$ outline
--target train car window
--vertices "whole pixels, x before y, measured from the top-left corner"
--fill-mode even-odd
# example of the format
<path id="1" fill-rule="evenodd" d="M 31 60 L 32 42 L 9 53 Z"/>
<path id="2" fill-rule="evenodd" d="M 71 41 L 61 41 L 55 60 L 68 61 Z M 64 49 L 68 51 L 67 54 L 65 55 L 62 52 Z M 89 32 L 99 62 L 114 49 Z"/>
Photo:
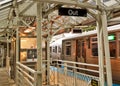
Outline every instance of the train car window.
<path id="1" fill-rule="evenodd" d="M 85 46 L 84 40 L 82 43 L 82 55 L 85 59 L 86 55 Z"/>
<path id="2" fill-rule="evenodd" d="M 97 43 L 92 43 L 92 55 L 94 56 L 98 56 L 98 47 Z"/>
<path id="3" fill-rule="evenodd" d="M 66 55 L 71 55 L 71 46 L 66 46 Z"/>
<path id="4" fill-rule="evenodd" d="M 114 42 L 109 42 L 110 53 L 110 57 L 115 57 L 116 55 L 116 43 Z"/>
<path id="5" fill-rule="evenodd" d="M 66 45 L 65 44 L 66 48 L 66 55 L 71 55 L 71 42 L 69 41 L 65 43 Z"/>
<path id="6" fill-rule="evenodd" d="M 119 44 L 119 58 L 120 56 L 120 32 L 118 36 Z"/>
<path id="7" fill-rule="evenodd" d="M 77 51 L 77 56 L 79 59 L 82 55 L 83 58 L 85 55 L 85 51 L 84 47 L 85 49 L 84 45 L 85 47 L 84 41 L 80 40 L 77 40 L 77 46 L 76 53 Z"/>
<path id="8" fill-rule="evenodd" d="M 92 37 L 91 40 L 91 46 L 92 56 L 98 56 L 98 46 L 97 41 L 97 37 Z"/>
<path id="9" fill-rule="evenodd" d="M 86 40 L 88 47 L 89 50 L 90 48 L 90 37 L 87 37 Z"/>
<path id="10" fill-rule="evenodd" d="M 108 37 L 109 43 L 110 55 L 111 59 L 112 58 L 116 56 L 116 40 L 115 42 L 116 39 L 115 34 L 109 34 Z"/>
<path id="11" fill-rule="evenodd" d="M 55 53 L 57 53 L 57 46 L 55 46 Z"/>
<path id="12" fill-rule="evenodd" d="M 116 45 L 115 38 L 116 40 L 115 34 L 109 34 L 108 37 L 109 42 L 110 56 L 111 58 L 116 56 Z M 98 56 L 98 50 L 97 37 L 92 37 L 91 40 L 91 46 L 92 56 Z"/>
<path id="13" fill-rule="evenodd" d="M 52 51 L 52 47 L 50 47 L 50 54 Z"/>
<path id="14" fill-rule="evenodd" d="M 53 48 L 53 52 L 57 53 L 57 46 L 54 46 Z"/>
<path id="15" fill-rule="evenodd" d="M 61 48 L 62 47 L 58 46 L 58 52 L 61 53 Z"/>
<path id="16" fill-rule="evenodd" d="M 96 42 L 97 41 L 97 37 L 93 37 L 92 40 L 92 42 Z"/>
<path id="17" fill-rule="evenodd" d="M 81 52 L 80 40 L 78 40 L 77 43 L 77 47 L 78 47 L 76 51 L 77 51 L 77 56 L 79 59 L 81 55 L 80 51 Z"/>
<path id="18" fill-rule="evenodd" d="M 53 45 L 53 50 L 51 51 L 55 52 L 55 47 Z"/>

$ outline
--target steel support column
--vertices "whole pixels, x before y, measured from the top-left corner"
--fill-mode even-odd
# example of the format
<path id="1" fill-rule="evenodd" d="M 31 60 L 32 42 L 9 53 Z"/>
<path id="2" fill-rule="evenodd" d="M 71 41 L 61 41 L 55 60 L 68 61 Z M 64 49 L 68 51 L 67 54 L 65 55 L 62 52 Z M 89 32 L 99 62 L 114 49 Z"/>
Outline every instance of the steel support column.
<path id="1" fill-rule="evenodd" d="M 38 1 L 37 2 L 37 18 L 36 16 L 37 20 L 37 72 L 41 72 L 38 74 L 37 73 L 36 80 L 36 86 L 42 86 L 42 3 Z"/>
<path id="2" fill-rule="evenodd" d="M 112 86 L 112 79 L 111 66 L 110 56 L 109 47 L 108 35 L 107 26 L 107 18 L 106 13 L 107 12 L 103 11 L 102 12 L 101 18 L 102 24 L 103 33 L 104 43 L 105 56 L 106 68 L 107 82 L 107 86 Z"/>
<path id="3" fill-rule="evenodd" d="M 98 55 L 99 69 L 99 74 L 100 84 L 99 82 L 100 86 L 104 86 L 105 79 L 104 78 L 104 61 L 103 48 L 103 42 L 102 44 L 103 40 L 103 34 L 102 29 L 101 16 L 99 15 L 101 15 L 99 11 L 97 11 L 97 18 L 95 19 L 97 19 L 96 23 L 97 25 L 96 30 L 97 28 L 97 32 L 98 46 Z M 100 4 L 100 0 L 97 0 L 96 3 L 99 7 Z"/>
<path id="4" fill-rule="evenodd" d="M 19 47 L 20 49 L 19 44 L 19 14 L 17 6 L 16 8 L 17 4 L 16 6 L 17 2 L 17 0 L 14 0 L 13 5 L 14 6 L 15 6 L 14 10 L 15 10 L 16 15 L 15 19 L 17 20 L 16 27 L 16 62 L 20 61 L 19 60 L 19 54 L 20 50 Z"/>
<path id="5" fill-rule="evenodd" d="M 4 59 L 5 56 L 4 52 L 5 54 L 4 50 L 4 46 L 2 46 L 2 65 L 1 65 L 3 68 L 4 64 Z"/>
<path id="6" fill-rule="evenodd" d="M 15 22 L 16 28 L 16 64 L 18 62 L 20 58 L 19 54 L 20 50 L 19 43 L 19 13 L 17 5 L 17 0 L 14 0 L 13 3 L 13 7 L 16 7 L 14 8 L 16 15 L 17 16 L 13 16 L 16 20 L 16 24 Z M 15 78 L 16 82 L 16 85 L 18 85 L 18 81 L 17 77 L 18 79 L 17 67 L 16 70 Z M 13 64 L 17 66 L 16 67 L 18 66 L 15 64 Z"/>
<path id="7" fill-rule="evenodd" d="M 48 30 L 47 44 L 47 85 L 50 85 L 50 35 Z"/>
<path id="8" fill-rule="evenodd" d="M 9 34 L 7 32 L 7 52 L 6 63 L 7 71 L 9 72 L 10 63 L 9 60 L 10 62 L 9 51 L 10 51 L 9 48 Z"/>
<path id="9" fill-rule="evenodd" d="M 104 86 L 105 79 L 104 78 L 104 62 L 103 49 L 103 45 L 102 41 L 103 43 L 103 38 L 102 33 L 103 35 L 102 30 L 101 26 L 100 28 L 101 25 L 99 21 L 97 21 L 97 31 L 98 45 L 98 56 L 99 62 L 98 60 L 99 64 L 99 72 L 100 82 L 100 86 Z"/>

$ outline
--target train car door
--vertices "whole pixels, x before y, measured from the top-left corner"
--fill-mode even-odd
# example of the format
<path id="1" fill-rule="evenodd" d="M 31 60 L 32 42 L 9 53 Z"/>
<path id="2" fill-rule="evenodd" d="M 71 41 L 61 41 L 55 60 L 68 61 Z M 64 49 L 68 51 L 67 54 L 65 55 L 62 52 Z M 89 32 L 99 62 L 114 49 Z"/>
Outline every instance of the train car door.
<path id="1" fill-rule="evenodd" d="M 77 40 L 76 41 L 76 62 L 81 62 L 85 63 L 86 61 L 86 52 L 85 41 L 81 39 Z"/>

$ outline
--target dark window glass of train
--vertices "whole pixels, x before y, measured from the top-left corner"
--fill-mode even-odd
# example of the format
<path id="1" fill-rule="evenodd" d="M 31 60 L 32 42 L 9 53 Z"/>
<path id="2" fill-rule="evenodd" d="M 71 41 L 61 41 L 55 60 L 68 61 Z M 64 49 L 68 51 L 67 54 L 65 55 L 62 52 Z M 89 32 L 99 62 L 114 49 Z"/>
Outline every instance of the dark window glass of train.
<path id="1" fill-rule="evenodd" d="M 97 41 L 97 37 L 93 38 L 92 37 L 92 42 L 93 42 Z"/>
<path id="2" fill-rule="evenodd" d="M 53 52 L 57 53 L 57 46 L 56 46 L 54 47 L 53 48 Z"/>
<path id="3" fill-rule="evenodd" d="M 50 54 L 52 51 L 52 47 L 50 47 Z"/>
<path id="4" fill-rule="evenodd" d="M 92 55 L 94 56 L 98 56 L 98 47 L 97 43 L 92 43 Z"/>
<path id="5" fill-rule="evenodd" d="M 61 47 L 59 45 L 58 47 L 58 51 L 60 54 L 61 50 Z"/>
<path id="6" fill-rule="evenodd" d="M 85 44 L 83 40 L 82 45 L 82 55 L 84 59 L 86 56 L 85 48 Z"/>
<path id="7" fill-rule="evenodd" d="M 110 57 L 115 57 L 116 55 L 116 44 L 114 40 L 113 42 L 109 42 L 110 53 Z"/>
<path id="8" fill-rule="evenodd" d="M 53 47 L 53 52 L 55 52 L 55 47 Z"/>
<path id="9" fill-rule="evenodd" d="M 55 46 L 55 53 L 57 53 L 57 46 Z"/>
<path id="10" fill-rule="evenodd" d="M 77 43 L 77 47 L 78 47 L 76 51 L 77 52 L 77 56 L 79 59 L 81 55 L 80 51 L 81 53 L 81 49 L 79 48 L 81 48 L 80 44 L 80 40 L 78 40 Z"/>
<path id="11" fill-rule="evenodd" d="M 86 38 L 86 40 L 89 50 L 90 48 L 90 38 Z"/>
<path id="12" fill-rule="evenodd" d="M 66 55 L 71 55 L 71 46 L 66 46 Z"/>

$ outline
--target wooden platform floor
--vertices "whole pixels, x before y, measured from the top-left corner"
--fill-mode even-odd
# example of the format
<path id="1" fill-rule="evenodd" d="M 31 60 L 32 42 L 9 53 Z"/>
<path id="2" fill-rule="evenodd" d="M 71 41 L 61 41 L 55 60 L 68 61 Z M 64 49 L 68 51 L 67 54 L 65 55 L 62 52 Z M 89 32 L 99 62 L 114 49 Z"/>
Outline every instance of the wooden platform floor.
<path id="1" fill-rule="evenodd" d="M 0 68 L 0 86 L 15 86 L 14 81 L 10 79 L 9 75 L 6 69 L 7 68 Z"/>

